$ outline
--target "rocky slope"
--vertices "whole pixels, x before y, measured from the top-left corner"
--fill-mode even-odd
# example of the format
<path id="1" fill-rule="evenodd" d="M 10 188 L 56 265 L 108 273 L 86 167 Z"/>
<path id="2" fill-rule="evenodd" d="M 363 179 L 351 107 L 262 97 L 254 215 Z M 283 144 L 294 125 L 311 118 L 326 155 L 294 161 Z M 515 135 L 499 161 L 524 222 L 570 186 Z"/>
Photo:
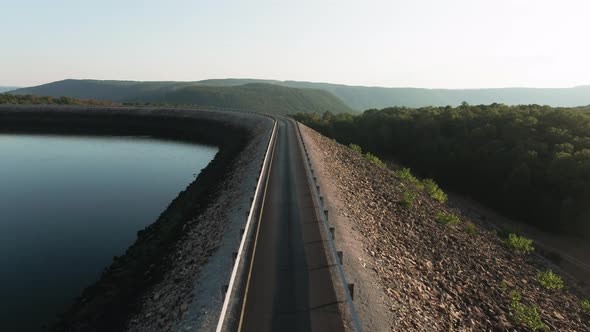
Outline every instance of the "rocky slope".
<path id="1" fill-rule="evenodd" d="M 245 222 L 245 212 L 248 208 L 250 190 L 254 184 L 260 162 L 263 158 L 268 134 L 261 133 L 255 136 L 240 153 L 221 183 L 216 188 L 210 203 L 202 213 L 183 224 L 183 235 L 167 258 L 168 267 L 162 280 L 145 294 L 142 301 L 141 310 L 130 319 L 127 331 L 165 331 L 178 330 L 180 326 L 184 330 L 214 330 L 220 309 L 222 298 L 220 294 L 221 286 L 229 280 L 232 264 L 228 261 L 222 272 L 217 269 L 216 281 L 202 281 L 200 274 L 222 245 L 223 239 L 237 232 L 238 228 L 233 223 Z M 206 294 L 195 294 L 195 284 L 207 283 L 206 287 L 214 289 L 212 298 Z M 198 301 L 207 303 L 206 310 L 193 309 L 196 298 L 206 296 Z M 238 238 L 229 241 L 236 245 L 240 242 Z M 259 131 L 264 132 L 266 128 L 260 125 Z M 230 254 L 224 253 L 229 261 Z M 230 243 L 231 250 L 236 250 Z"/>
<path id="2" fill-rule="evenodd" d="M 421 331 L 522 330 L 530 329 L 516 319 L 517 311 L 513 302 L 528 306 L 536 306 L 542 322 L 548 330 L 569 331 L 586 331 L 590 329 L 589 317 L 581 311 L 574 281 L 565 279 L 566 288 L 559 290 L 547 290 L 536 279 L 537 273 L 547 268 L 539 256 L 518 254 L 505 246 L 503 240 L 493 232 L 478 226 L 469 231 L 466 226 L 470 220 L 468 216 L 437 201 L 396 176 L 393 172 L 368 161 L 360 154 L 325 137 L 306 127 L 300 126 L 316 173 L 327 202 L 331 222 L 336 228 L 336 243 L 344 252 L 346 277 L 355 284 L 355 304 L 365 330 Z M 439 212 L 454 213 L 460 217 L 462 223 L 446 226 L 435 219 Z M 416 198 L 410 207 L 401 203 L 408 191 L 415 192 Z M 522 296 L 520 301 L 510 300 L 516 292 Z"/>

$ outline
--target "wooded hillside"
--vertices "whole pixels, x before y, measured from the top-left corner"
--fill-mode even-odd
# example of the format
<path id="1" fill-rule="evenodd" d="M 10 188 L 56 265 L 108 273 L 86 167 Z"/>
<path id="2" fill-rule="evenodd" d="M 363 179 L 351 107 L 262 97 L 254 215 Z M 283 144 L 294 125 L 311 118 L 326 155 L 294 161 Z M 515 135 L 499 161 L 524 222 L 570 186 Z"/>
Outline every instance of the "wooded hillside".
<path id="1" fill-rule="evenodd" d="M 590 107 L 570 108 L 554 108 L 536 105 L 509 106 L 498 104 L 472 106 L 464 103 L 458 107 L 432 107 L 413 109 L 396 107 L 379 110 L 369 110 L 358 116 L 347 114 L 298 114 L 294 116 L 299 121 L 344 144 L 355 143 L 382 157 L 391 156 L 412 167 L 421 175 L 432 177 L 449 189 L 470 195 L 507 214 L 544 229 L 586 236 L 590 234 Z"/>

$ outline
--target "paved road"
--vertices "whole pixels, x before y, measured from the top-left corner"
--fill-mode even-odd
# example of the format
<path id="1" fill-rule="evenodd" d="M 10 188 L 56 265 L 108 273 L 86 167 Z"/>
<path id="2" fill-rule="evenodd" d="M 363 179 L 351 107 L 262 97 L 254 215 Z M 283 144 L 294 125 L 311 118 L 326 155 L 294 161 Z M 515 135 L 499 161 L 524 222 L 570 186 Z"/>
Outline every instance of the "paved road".
<path id="1" fill-rule="evenodd" d="M 283 118 L 278 118 L 278 133 L 262 215 L 257 231 L 257 236 L 247 288 L 242 307 L 239 331 L 326 331 L 335 332 L 344 330 L 340 313 L 320 232 L 320 224 L 311 194 L 309 180 L 305 171 L 303 154 L 299 146 L 296 126 L 293 121 Z"/>

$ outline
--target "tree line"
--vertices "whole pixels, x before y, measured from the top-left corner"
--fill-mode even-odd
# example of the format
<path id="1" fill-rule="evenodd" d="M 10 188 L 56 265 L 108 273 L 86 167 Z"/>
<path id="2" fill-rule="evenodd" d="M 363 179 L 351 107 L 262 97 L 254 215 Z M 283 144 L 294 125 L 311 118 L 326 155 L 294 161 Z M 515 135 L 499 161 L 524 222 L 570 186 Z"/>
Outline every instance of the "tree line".
<path id="1" fill-rule="evenodd" d="M 464 103 L 458 107 L 427 107 L 415 109 L 400 107 L 368 110 L 359 115 L 345 114 L 295 114 L 294 118 L 327 136 L 331 137 L 344 144 L 353 143 L 384 158 L 393 157 L 414 169 L 420 175 L 434 178 L 445 187 L 460 193 L 467 194 L 512 217 L 517 218 L 542 229 L 590 237 L 590 107 L 563 108 L 535 105 L 508 106 L 503 104 L 473 105 Z"/>
<path id="2" fill-rule="evenodd" d="M 16 95 L 8 93 L 0 94 L 0 104 L 25 105 L 86 105 L 109 106 L 117 106 L 121 104 L 108 101 L 101 101 L 90 99 L 79 99 L 63 96 L 58 98 L 54 98 L 49 96 L 25 95 Z"/>

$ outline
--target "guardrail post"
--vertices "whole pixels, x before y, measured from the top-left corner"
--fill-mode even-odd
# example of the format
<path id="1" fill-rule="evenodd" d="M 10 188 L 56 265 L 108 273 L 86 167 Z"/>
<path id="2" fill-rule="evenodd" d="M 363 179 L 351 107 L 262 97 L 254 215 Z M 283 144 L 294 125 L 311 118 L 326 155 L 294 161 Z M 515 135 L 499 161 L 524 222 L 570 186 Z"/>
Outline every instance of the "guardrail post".
<path id="1" fill-rule="evenodd" d="M 350 306 L 350 310 L 352 317 L 352 323 L 355 331 L 361 331 L 361 328 L 354 305 L 351 301 L 353 300 L 355 290 L 354 288 L 354 284 L 347 283 L 343 268 L 343 252 L 337 250 L 334 239 L 335 237 L 335 229 L 328 224 L 327 221 L 320 218 L 319 222 L 324 224 L 324 231 L 328 229 L 332 237 L 329 241 L 330 247 L 331 247 L 332 255 L 336 254 L 337 259 L 341 262 L 335 265 L 342 281 L 341 287 L 348 290 L 346 303 L 347 301 Z M 299 142 L 302 144 L 307 155 L 309 171 L 314 182 L 313 185 L 317 185 L 317 196 L 319 199 L 319 211 L 316 210 L 320 216 L 322 211 L 324 211 L 324 201 L 319 192 L 318 180 L 316 177 L 310 157 L 302 137 L 301 124 L 297 122 L 296 123 L 297 130 L 299 134 Z M 312 195 L 315 196 L 316 194 L 312 189 Z"/>
<path id="2" fill-rule="evenodd" d="M 352 284 L 348 284 L 348 288 L 351 299 L 352 300 L 354 300 L 354 288 L 355 290 L 354 284 L 350 283 Z"/>
<path id="3" fill-rule="evenodd" d="M 326 220 L 329 220 L 328 216 L 328 212 L 330 212 L 326 209 L 325 208 L 324 213 L 326 217 Z"/>
<path id="4" fill-rule="evenodd" d="M 233 252 L 232 255 L 232 261 L 234 264 L 237 258 L 238 253 L 237 252 Z"/>
<path id="5" fill-rule="evenodd" d="M 221 291 L 221 296 L 224 297 L 225 297 L 225 295 L 227 292 L 229 286 L 225 284 L 223 286 L 222 284 Z"/>

